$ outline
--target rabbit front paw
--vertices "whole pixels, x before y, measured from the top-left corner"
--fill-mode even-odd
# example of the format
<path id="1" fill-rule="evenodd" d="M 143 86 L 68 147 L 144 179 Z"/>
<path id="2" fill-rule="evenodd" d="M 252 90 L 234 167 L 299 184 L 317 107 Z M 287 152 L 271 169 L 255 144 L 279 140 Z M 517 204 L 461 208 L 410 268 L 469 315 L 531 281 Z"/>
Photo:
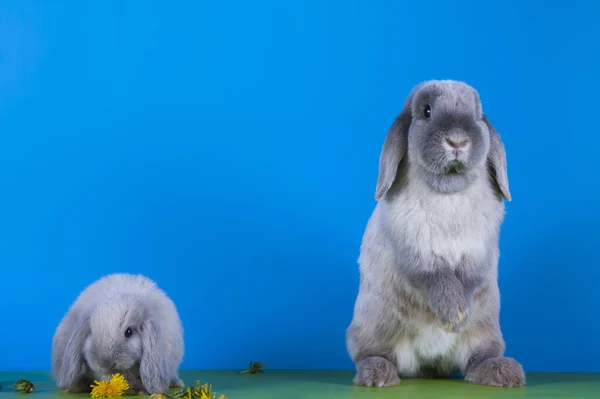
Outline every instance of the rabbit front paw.
<path id="1" fill-rule="evenodd" d="M 499 357 L 494 357 L 484 361 L 472 370 L 467 373 L 465 379 L 476 384 L 498 387 L 522 387 L 525 383 L 525 376 L 523 368 L 518 362 L 511 358 Z"/>
<path id="2" fill-rule="evenodd" d="M 372 356 L 359 361 L 356 364 L 357 371 L 354 380 L 354 384 L 369 387 L 381 387 L 398 385 L 400 382 L 396 366 L 385 358 L 377 356 Z"/>
<path id="3" fill-rule="evenodd" d="M 142 383 L 132 383 L 134 384 L 130 384 L 130 386 L 125 392 L 126 395 L 131 396 L 148 396 L 151 394 L 140 384 Z"/>
<path id="4" fill-rule="evenodd" d="M 183 388 L 185 385 L 182 379 L 178 377 L 173 377 L 171 380 L 170 384 L 170 388 Z"/>
<path id="5" fill-rule="evenodd" d="M 83 376 L 70 386 L 69 387 L 67 391 L 70 393 L 76 393 L 91 392 L 92 389 L 91 386 L 94 382 L 93 379 L 87 376 Z"/>
<path id="6" fill-rule="evenodd" d="M 438 287 L 430 292 L 429 303 L 431 309 L 437 316 L 440 320 L 446 331 L 450 333 L 460 333 L 464 327 L 469 315 L 470 310 L 462 288 L 459 284 L 445 284 Z"/>

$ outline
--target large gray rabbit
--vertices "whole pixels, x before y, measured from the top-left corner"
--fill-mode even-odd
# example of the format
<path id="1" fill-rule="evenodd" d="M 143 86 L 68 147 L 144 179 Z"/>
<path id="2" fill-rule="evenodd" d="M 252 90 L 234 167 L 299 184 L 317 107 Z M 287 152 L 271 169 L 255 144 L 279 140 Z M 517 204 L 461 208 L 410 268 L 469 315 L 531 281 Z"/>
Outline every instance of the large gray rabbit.
<path id="1" fill-rule="evenodd" d="M 427 81 L 416 86 L 409 95 L 402 110 L 388 132 L 380 157 L 379 174 L 375 197 L 378 201 L 364 233 L 359 260 L 360 284 L 352 321 L 347 331 L 347 348 L 356 366 L 355 384 L 380 387 L 397 385 L 402 377 L 444 377 L 459 371 L 471 382 L 484 385 L 507 387 L 521 386 L 526 382 L 522 366 L 513 359 L 504 357 L 505 344 L 499 324 L 500 298 L 497 277 L 499 231 L 505 214 L 503 198 L 510 200 L 505 149 L 499 135 L 483 113 L 478 92 L 467 84 L 456 81 Z"/>
<path id="2" fill-rule="evenodd" d="M 178 375 L 178 369 L 183 357 L 183 327 L 174 303 L 154 282 L 144 276 L 118 273 L 103 277 L 87 287 L 74 302 L 56 329 L 52 346 L 52 369 L 59 389 L 74 392 L 89 392 L 94 380 L 109 379 L 113 373 L 120 373 L 128 380 L 130 387 L 128 394 L 149 394 L 166 392 L 170 386 L 184 386 Z"/>

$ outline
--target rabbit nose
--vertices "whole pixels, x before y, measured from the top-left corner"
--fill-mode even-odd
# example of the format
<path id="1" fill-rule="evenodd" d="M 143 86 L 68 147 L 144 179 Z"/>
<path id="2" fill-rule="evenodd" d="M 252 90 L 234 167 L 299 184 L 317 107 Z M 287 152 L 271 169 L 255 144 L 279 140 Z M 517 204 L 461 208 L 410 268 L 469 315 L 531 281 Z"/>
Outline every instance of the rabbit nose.
<path id="1" fill-rule="evenodd" d="M 468 144 L 469 140 L 468 139 L 464 139 L 460 141 L 458 140 L 453 139 L 447 136 L 446 141 L 449 145 L 455 149 L 460 149 L 464 147 Z"/>

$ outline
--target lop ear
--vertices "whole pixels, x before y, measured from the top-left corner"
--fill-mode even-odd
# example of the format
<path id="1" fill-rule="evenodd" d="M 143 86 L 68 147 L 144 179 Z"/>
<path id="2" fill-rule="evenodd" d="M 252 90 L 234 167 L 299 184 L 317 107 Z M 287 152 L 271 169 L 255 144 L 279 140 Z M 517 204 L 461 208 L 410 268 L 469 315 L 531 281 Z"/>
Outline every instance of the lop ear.
<path id="1" fill-rule="evenodd" d="M 488 156 L 488 167 L 490 175 L 490 179 L 498 192 L 503 197 L 508 201 L 511 201 L 511 197 L 507 172 L 507 164 L 505 148 L 499 134 L 492 125 L 487 116 L 483 115 L 482 119 L 486 124 L 488 128 L 490 136 L 490 150 Z"/>
<path id="2" fill-rule="evenodd" d="M 165 393 L 169 387 L 169 378 L 167 372 L 164 354 L 164 345 L 162 332 L 159 324 L 152 318 L 150 318 L 141 325 L 140 332 L 142 340 L 142 356 L 140 364 L 140 376 L 144 387 L 149 394 L 156 394 Z"/>
<path id="3" fill-rule="evenodd" d="M 395 181 L 399 165 L 406 152 L 408 144 L 408 133 L 412 118 L 412 114 L 411 110 L 412 104 L 412 94 L 404 105 L 405 106 L 389 129 L 380 155 L 379 166 L 379 172 L 375 195 L 375 199 L 378 200 L 387 192 Z"/>
<path id="4" fill-rule="evenodd" d="M 58 389 L 63 390 L 68 389 L 72 389 L 83 380 L 87 373 L 88 368 L 83 356 L 83 351 L 85 343 L 91 332 L 89 321 L 89 316 L 82 316 L 77 321 L 73 330 L 70 334 L 65 347 L 60 368 L 56 376 Z"/>

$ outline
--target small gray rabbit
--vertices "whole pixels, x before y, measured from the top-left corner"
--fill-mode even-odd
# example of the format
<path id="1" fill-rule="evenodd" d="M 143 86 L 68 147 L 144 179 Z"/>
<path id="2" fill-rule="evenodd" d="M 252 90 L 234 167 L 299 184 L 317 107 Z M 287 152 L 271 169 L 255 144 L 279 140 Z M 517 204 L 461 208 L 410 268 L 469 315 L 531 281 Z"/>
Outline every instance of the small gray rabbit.
<path id="1" fill-rule="evenodd" d="M 419 84 L 410 93 L 403 108 L 388 132 L 380 155 L 379 174 L 375 196 L 378 201 L 364 233 L 359 259 L 360 283 L 352 321 L 346 333 L 348 351 L 356 366 L 354 384 L 375 387 L 398 385 L 401 378 L 447 377 L 460 371 L 468 382 L 490 386 L 512 387 L 525 385 L 523 367 L 513 359 L 504 357 L 505 344 L 499 323 L 500 296 L 497 280 L 499 230 L 505 214 L 503 199 L 510 200 L 505 149 L 499 135 L 483 112 L 478 92 L 464 82 L 432 80 Z"/>
<path id="2" fill-rule="evenodd" d="M 94 380 L 107 380 L 115 373 L 121 373 L 128 381 L 130 388 L 126 393 L 143 395 L 166 392 L 170 386 L 183 387 L 183 382 L 178 376 L 178 369 L 183 357 L 184 345 L 182 324 L 173 301 L 152 281 L 144 276 L 118 273 L 104 276 L 84 289 L 59 324 L 54 334 L 52 346 L 52 371 L 59 389 L 74 392 L 89 392 Z"/>

